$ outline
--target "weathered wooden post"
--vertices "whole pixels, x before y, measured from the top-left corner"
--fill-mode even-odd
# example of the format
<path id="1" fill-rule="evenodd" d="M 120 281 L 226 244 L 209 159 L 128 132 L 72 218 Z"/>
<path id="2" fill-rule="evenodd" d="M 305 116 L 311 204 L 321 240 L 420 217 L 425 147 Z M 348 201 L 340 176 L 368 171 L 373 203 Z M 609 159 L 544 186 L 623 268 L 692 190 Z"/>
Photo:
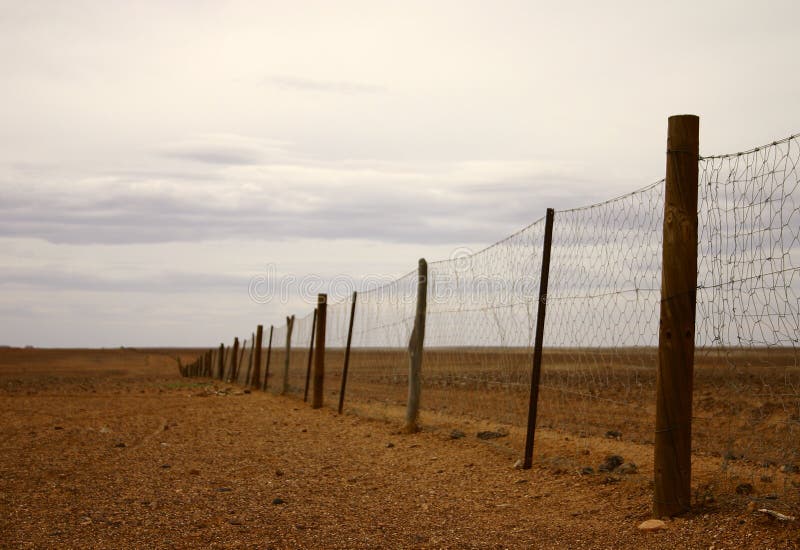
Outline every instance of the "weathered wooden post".
<path id="1" fill-rule="evenodd" d="M 237 368 L 236 373 L 234 378 L 234 382 L 238 383 L 240 375 L 244 360 L 244 356 L 245 350 L 247 346 L 247 341 L 248 340 L 244 339 L 240 347 L 239 358 L 238 357 Z"/>
<path id="2" fill-rule="evenodd" d="M 654 513 L 656 517 L 676 515 L 690 510 L 691 482 L 691 430 L 697 270 L 697 217 L 699 138 L 699 117 L 692 115 L 680 115 L 669 117 L 663 230 L 662 273 L 657 381 L 654 476 Z"/>
<path id="3" fill-rule="evenodd" d="M 418 432 L 418 420 L 420 404 L 421 382 L 421 372 L 423 355 L 427 302 L 427 263 L 424 259 L 420 259 L 418 269 L 418 281 L 416 301 L 416 311 L 413 328 L 408 345 L 409 362 L 408 398 L 404 430 L 408 433 Z"/>
<path id="4" fill-rule="evenodd" d="M 295 316 L 293 315 L 287 318 L 286 347 L 286 354 L 284 363 L 283 384 L 281 394 L 287 394 L 289 387 L 289 371 L 291 351 L 291 339 Z"/>
<path id="5" fill-rule="evenodd" d="M 255 337 L 254 333 L 252 333 L 250 341 L 250 351 L 248 355 L 248 366 L 244 382 L 244 386 L 249 388 L 250 382 L 250 377 L 252 372 L 254 351 Z"/>
<path id="6" fill-rule="evenodd" d="M 546 317 L 546 311 L 547 295 L 554 215 L 554 209 L 548 208 L 546 214 L 544 240 L 543 244 L 539 294 L 537 312 L 537 319 L 532 367 L 531 384 L 529 398 L 529 411 L 523 465 L 523 469 L 530 469 L 532 465 L 533 450 L 537 417 L 539 387 L 540 383 L 544 332 Z"/>
<path id="7" fill-rule="evenodd" d="M 263 387 L 263 391 L 266 391 L 268 387 L 269 370 L 270 368 L 271 352 L 274 326 L 271 324 L 270 329 L 269 340 L 265 368 Z"/>
<path id="8" fill-rule="evenodd" d="M 260 378 L 261 376 L 260 368 L 261 362 L 261 357 L 263 341 L 263 327 L 260 323 L 257 327 L 255 342 L 255 353 L 253 361 L 254 366 L 253 369 L 252 378 L 250 381 L 250 386 L 257 389 L 261 388 Z"/>
<path id="9" fill-rule="evenodd" d="M 236 378 L 237 370 L 237 360 L 239 349 L 239 341 L 238 337 L 235 337 L 232 351 L 231 355 L 231 359 L 230 376 L 229 382 L 235 382 Z"/>
<path id="10" fill-rule="evenodd" d="M 316 351 L 314 365 L 314 383 L 312 401 L 312 408 L 317 409 L 323 407 L 324 391 L 325 351 L 326 323 L 327 294 L 318 294 L 318 300 L 316 320 Z"/>
<path id="11" fill-rule="evenodd" d="M 217 366 L 218 370 L 218 376 L 219 380 L 224 380 L 224 370 L 225 354 L 224 345 L 222 342 L 219 347 L 218 355 L 217 360 L 218 362 Z"/>
<path id="12" fill-rule="evenodd" d="M 304 391 L 304 402 L 307 402 L 310 378 L 314 345 L 315 332 L 317 321 L 317 314 L 318 310 L 315 308 L 313 312 L 312 325 L 312 330 L 309 344 L 309 348 L 307 362 L 307 367 Z"/>
<path id="13" fill-rule="evenodd" d="M 348 374 L 350 353 L 351 349 L 352 335 L 353 330 L 357 296 L 357 291 L 353 292 L 351 307 L 349 326 L 345 352 L 344 362 L 338 408 L 338 413 L 342 415 L 347 378 Z"/>

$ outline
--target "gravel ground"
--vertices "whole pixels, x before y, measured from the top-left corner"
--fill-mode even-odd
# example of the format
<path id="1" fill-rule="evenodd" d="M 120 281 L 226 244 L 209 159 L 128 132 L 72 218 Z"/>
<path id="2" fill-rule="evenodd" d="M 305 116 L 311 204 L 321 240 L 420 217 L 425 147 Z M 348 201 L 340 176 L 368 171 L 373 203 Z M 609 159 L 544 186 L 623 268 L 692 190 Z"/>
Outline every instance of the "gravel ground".
<path id="1" fill-rule="evenodd" d="M 467 437 L 452 439 L 447 431 L 425 431 L 412 435 L 400 434 L 395 424 L 327 410 L 313 410 L 301 401 L 210 382 L 180 379 L 174 362 L 165 355 L 140 352 L 0 352 L 0 434 L 0 544 L 4 548 L 700 548 L 797 548 L 800 544 L 798 522 L 781 523 L 739 506 L 716 506 L 667 522 L 666 531 L 641 533 L 636 525 L 649 518 L 651 493 L 645 473 L 613 478 L 553 467 L 552 461 L 539 460 L 530 472 L 513 469 L 515 457 L 464 429 Z M 605 452 L 599 446 L 590 460 L 600 463 Z M 557 450 L 556 438 L 550 438 L 548 453 Z"/>

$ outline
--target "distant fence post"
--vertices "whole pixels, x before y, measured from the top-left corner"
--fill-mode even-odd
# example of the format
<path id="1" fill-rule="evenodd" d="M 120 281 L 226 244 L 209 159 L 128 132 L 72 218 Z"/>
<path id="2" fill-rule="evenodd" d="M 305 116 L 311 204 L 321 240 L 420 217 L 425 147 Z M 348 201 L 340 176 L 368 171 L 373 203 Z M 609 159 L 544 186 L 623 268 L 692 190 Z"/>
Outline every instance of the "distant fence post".
<path id="1" fill-rule="evenodd" d="M 340 393 L 339 397 L 338 414 L 342 414 L 349 366 L 349 362 L 353 330 L 357 296 L 357 292 L 354 290 L 352 297 L 350 316 L 348 333 L 345 352 Z"/>
<path id="2" fill-rule="evenodd" d="M 248 366 L 245 378 L 244 385 L 245 387 L 249 387 L 250 383 L 250 377 L 252 372 L 253 362 L 254 349 L 255 339 L 255 334 L 251 332 L 250 347 L 250 352 L 248 356 Z"/>
<path id="3" fill-rule="evenodd" d="M 217 359 L 218 363 L 217 367 L 219 372 L 217 372 L 219 381 L 224 379 L 224 357 L 225 353 L 224 349 L 224 345 L 222 342 L 219 347 L 218 355 Z"/>
<path id="4" fill-rule="evenodd" d="M 697 272 L 697 212 L 699 144 L 699 117 L 692 115 L 680 115 L 669 117 L 663 231 L 662 268 L 656 408 L 654 475 L 654 512 L 656 517 L 676 515 L 690 510 L 691 482 L 691 429 Z"/>
<path id="5" fill-rule="evenodd" d="M 244 359 L 244 355 L 247 344 L 247 339 L 244 339 L 240 347 L 239 358 L 237 363 L 237 367 L 234 382 L 238 383 L 240 374 L 243 364 Z"/>
<path id="6" fill-rule="evenodd" d="M 326 322 L 327 294 L 318 294 L 318 300 L 316 322 L 316 351 L 314 359 L 314 378 L 312 402 L 312 408 L 317 409 L 323 407 L 324 392 L 325 352 Z"/>
<path id="7" fill-rule="evenodd" d="M 313 313 L 311 337 L 310 338 L 308 355 L 307 362 L 307 367 L 304 391 L 304 402 L 307 402 L 310 379 L 312 360 L 314 348 L 314 341 L 317 322 L 317 317 L 318 309 L 315 308 Z"/>
<path id="8" fill-rule="evenodd" d="M 285 348 L 286 352 L 284 364 L 283 383 L 281 394 L 285 394 L 288 392 L 289 384 L 289 378 L 288 380 L 291 352 L 291 339 L 295 316 L 293 315 L 287 318 L 287 327 Z"/>
<path id="9" fill-rule="evenodd" d="M 235 382 L 236 377 L 237 365 L 237 359 L 239 347 L 239 341 L 238 337 L 235 337 L 232 351 L 231 356 L 231 364 L 230 371 L 229 382 Z"/>
<path id="10" fill-rule="evenodd" d="M 427 302 L 427 276 L 428 272 L 426 259 L 419 259 L 416 303 L 416 311 L 413 328 L 408 345 L 409 361 L 408 397 L 404 428 L 407 433 L 413 433 L 419 430 L 417 421 L 419 416 L 421 385 L 421 372 L 423 355 Z"/>
<path id="11" fill-rule="evenodd" d="M 537 311 L 537 319 L 531 377 L 528 418 L 523 465 L 523 469 L 530 469 L 532 465 L 533 450 L 538 408 L 538 397 L 541 373 L 544 331 L 546 318 L 546 309 L 553 226 L 554 218 L 554 212 L 553 208 L 548 208 L 546 214 L 544 239 L 543 243 L 539 293 Z"/>
<path id="12" fill-rule="evenodd" d="M 268 388 L 269 368 L 270 368 L 271 352 L 274 326 L 272 324 L 270 327 L 269 339 L 267 353 L 265 368 L 264 379 L 262 388 L 265 392 Z"/>
<path id="13" fill-rule="evenodd" d="M 261 374 L 261 356 L 263 341 L 263 327 L 260 323 L 257 327 L 255 345 L 254 366 L 251 380 L 250 381 L 250 386 L 259 389 L 261 386 L 260 380 Z"/>

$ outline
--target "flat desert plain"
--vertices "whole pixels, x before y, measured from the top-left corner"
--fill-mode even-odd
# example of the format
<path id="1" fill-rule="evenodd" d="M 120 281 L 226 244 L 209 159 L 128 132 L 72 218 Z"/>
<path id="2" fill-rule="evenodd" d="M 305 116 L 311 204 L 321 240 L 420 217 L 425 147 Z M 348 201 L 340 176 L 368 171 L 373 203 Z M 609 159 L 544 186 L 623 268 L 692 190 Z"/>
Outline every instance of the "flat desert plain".
<path id="1" fill-rule="evenodd" d="M 652 445 L 585 435 L 577 446 L 575 437 L 546 427 L 537 432 L 535 468 L 525 471 L 513 468 L 518 457 L 518 434 L 512 429 L 506 438 L 484 441 L 475 436 L 486 425 L 466 418 L 439 422 L 433 413 L 423 415 L 423 432 L 411 435 L 401 434 L 394 414 L 377 419 L 370 403 L 357 401 L 357 393 L 342 416 L 329 407 L 314 411 L 295 395 L 281 396 L 202 378 L 180 378 L 175 357 L 191 362 L 197 350 L 48 350 L 0 349 L 0 544 L 4 548 L 678 548 L 797 548 L 800 544 L 799 521 L 781 522 L 752 509 L 765 507 L 798 516 L 783 494 L 727 497 L 728 491 L 712 489 L 720 478 L 718 457 L 698 457 L 695 461 L 695 501 L 692 513 L 667 521 L 664 531 L 642 533 L 636 526 L 651 517 Z M 596 468 L 612 453 L 638 465 L 636 474 L 599 473 Z M 575 454 L 596 473 L 585 474 L 574 461 Z M 454 422 L 465 436 L 452 438 Z"/>

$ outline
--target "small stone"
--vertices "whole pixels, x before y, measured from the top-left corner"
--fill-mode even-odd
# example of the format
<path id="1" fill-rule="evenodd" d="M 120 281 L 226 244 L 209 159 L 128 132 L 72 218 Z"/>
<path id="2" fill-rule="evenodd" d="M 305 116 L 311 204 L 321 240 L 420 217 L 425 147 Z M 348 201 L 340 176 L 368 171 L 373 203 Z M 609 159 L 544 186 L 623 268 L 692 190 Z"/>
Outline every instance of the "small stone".
<path id="1" fill-rule="evenodd" d="M 283 499 L 279 498 L 274 498 L 272 502 L 273 505 L 278 505 L 285 504 L 285 502 Z"/>
<path id="2" fill-rule="evenodd" d="M 477 438 L 483 440 L 487 440 L 505 437 L 509 434 L 507 432 L 497 431 L 482 431 L 477 433 Z"/>
<path id="3" fill-rule="evenodd" d="M 580 471 L 581 475 L 594 475 L 595 471 L 592 467 L 583 467 Z"/>
<path id="4" fill-rule="evenodd" d="M 605 433 L 605 437 L 611 439 L 620 439 L 622 435 L 620 431 L 614 430 L 609 430 Z"/>
<path id="5" fill-rule="evenodd" d="M 515 484 L 523 484 L 528 482 L 528 480 L 524 479 L 519 479 L 515 481 Z"/>
<path id="6" fill-rule="evenodd" d="M 609 472 L 613 471 L 618 467 L 624 463 L 624 459 L 618 455 L 610 455 L 606 457 L 604 462 L 598 466 L 598 471 L 603 472 Z"/>
<path id="7" fill-rule="evenodd" d="M 306 433 L 307 431 L 306 427 L 305 429 L 304 427 L 301 431 L 302 433 Z"/>
<path id="8" fill-rule="evenodd" d="M 735 490 L 737 494 L 744 495 L 748 495 L 752 493 L 754 489 L 751 483 L 742 483 L 737 486 Z"/>
<path id="9" fill-rule="evenodd" d="M 621 481 L 621 478 L 618 476 L 606 476 L 603 480 L 602 482 L 604 485 L 613 484 L 617 483 Z"/>
<path id="10" fill-rule="evenodd" d="M 237 518 L 232 518 L 227 521 L 232 525 L 242 525 L 242 521 Z"/>
<path id="11" fill-rule="evenodd" d="M 284 475 L 284 473 L 283 471 L 278 469 L 278 470 L 275 471 L 275 475 L 276 477 L 280 477 Z"/>
<path id="12" fill-rule="evenodd" d="M 54 430 L 62 430 L 65 429 L 61 426 L 54 426 Z"/>
<path id="13" fill-rule="evenodd" d="M 123 442 L 118 442 L 120 443 L 115 444 L 115 448 L 125 448 L 126 446 L 127 445 Z"/>
<path id="14" fill-rule="evenodd" d="M 390 442 L 386 444 L 386 448 L 393 448 L 395 447 L 394 443 Z"/>
<path id="15" fill-rule="evenodd" d="M 654 532 L 664 530 L 668 527 L 664 521 L 657 519 L 651 519 L 645 521 L 638 525 L 638 530 L 645 532 Z"/>
<path id="16" fill-rule="evenodd" d="M 617 471 L 621 474 L 626 475 L 635 474 L 638 472 L 638 468 L 635 464 L 631 462 L 627 462 L 620 465 Z"/>
<path id="17" fill-rule="evenodd" d="M 466 435 L 463 431 L 459 430 L 452 430 L 450 434 L 450 438 L 453 439 L 460 439 L 466 437 Z"/>
<path id="18" fill-rule="evenodd" d="M 523 469 L 523 467 L 524 463 L 522 459 L 518 459 L 514 464 L 514 469 Z M 471 464 L 469 465 L 466 466 L 468 467 L 472 466 Z"/>
<path id="19" fill-rule="evenodd" d="M 228 487 L 220 487 L 215 490 L 218 492 L 231 492 L 232 490 L 232 488 Z"/>
<path id="20" fill-rule="evenodd" d="M 161 467 L 163 469 L 167 469 L 171 468 L 171 465 L 169 464 L 162 464 Z"/>

